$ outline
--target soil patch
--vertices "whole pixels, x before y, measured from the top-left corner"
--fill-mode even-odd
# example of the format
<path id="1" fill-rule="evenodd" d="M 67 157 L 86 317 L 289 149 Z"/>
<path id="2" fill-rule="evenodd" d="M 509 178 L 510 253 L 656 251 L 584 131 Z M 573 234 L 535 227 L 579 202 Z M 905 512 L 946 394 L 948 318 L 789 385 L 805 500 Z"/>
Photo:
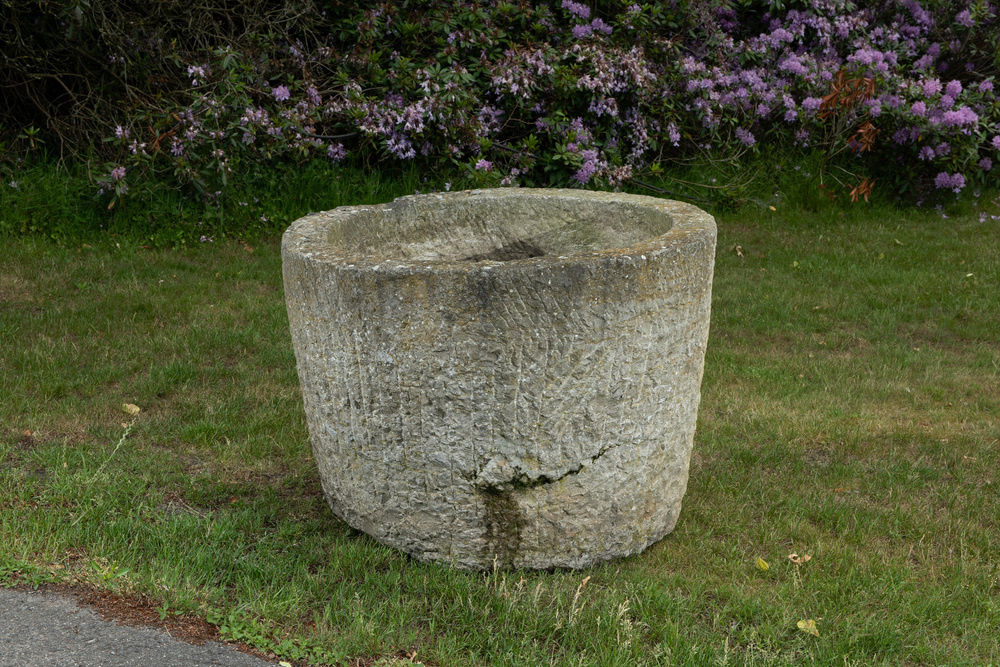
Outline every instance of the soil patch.
<path id="1" fill-rule="evenodd" d="M 272 663 L 284 662 L 295 667 L 307 667 L 308 663 L 279 657 L 270 652 L 262 651 L 246 644 L 224 640 L 217 627 L 204 619 L 193 615 L 179 615 L 169 614 L 163 619 L 156 602 L 139 595 L 118 594 L 95 589 L 85 585 L 46 584 L 37 589 L 74 597 L 79 604 L 95 611 L 103 620 L 127 627 L 149 627 L 161 629 L 174 638 L 199 646 L 211 641 L 228 645 L 242 652 Z M 351 667 L 372 667 L 380 661 L 378 657 L 367 656 L 352 658 L 347 664 Z M 387 655 L 396 658 L 401 665 L 415 659 L 417 654 L 398 651 Z M 16 587 L 27 591 L 30 586 L 22 585 Z"/>
<path id="2" fill-rule="evenodd" d="M 204 645 L 207 640 L 229 645 L 240 651 L 277 664 L 278 660 L 274 654 L 261 651 L 245 644 L 223 640 L 217 626 L 197 616 L 169 614 L 162 618 L 156 603 L 142 596 L 116 594 L 83 586 L 73 586 L 62 584 L 51 584 L 40 586 L 41 590 L 72 596 L 81 605 L 92 609 L 104 620 L 128 627 L 152 627 L 162 629 L 174 638 L 196 645 Z M 19 588 L 28 589 L 27 585 Z"/>

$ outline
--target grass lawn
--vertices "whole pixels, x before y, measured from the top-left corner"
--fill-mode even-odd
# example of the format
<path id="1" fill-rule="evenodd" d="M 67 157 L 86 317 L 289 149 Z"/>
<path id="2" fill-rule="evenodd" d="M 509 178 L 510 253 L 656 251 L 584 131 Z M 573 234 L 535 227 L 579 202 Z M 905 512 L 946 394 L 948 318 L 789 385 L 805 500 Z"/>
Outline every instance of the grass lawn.
<path id="1" fill-rule="evenodd" d="M 1000 222 L 964 215 L 858 207 L 809 213 L 764 208 L 720 214 L 711 334 L 689 487 L 677 530 L 643 554 L 584 571 L 470 573 L 413 561 L 337 521 L 324 503 L 310 450 L 283 300 L 278 242 L 205 244 L 181 250 L 148 250 L 122 239 L 69 248 L 29 239 L 0 243 L 0 584 L 76 583 L 151 599 L 163 616 L 194 614 L 220 625 L 224 636 L 273 651 L 286 660 L 330 664 L 404 664 L 403 654 L 427 665 L 1000 665 L 1000 253 Z M 134 417 L 121 410 L 126 402 L 142 407 Z"/>

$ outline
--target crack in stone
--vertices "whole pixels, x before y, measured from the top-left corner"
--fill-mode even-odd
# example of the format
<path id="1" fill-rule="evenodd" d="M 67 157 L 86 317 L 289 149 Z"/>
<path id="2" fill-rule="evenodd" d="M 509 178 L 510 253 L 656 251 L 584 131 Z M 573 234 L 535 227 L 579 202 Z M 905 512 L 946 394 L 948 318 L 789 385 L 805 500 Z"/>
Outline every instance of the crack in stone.
<path id="1" fill-rule="evenodd" d="M 551 484 L 556 483 L 581 472 L 589 466 L 594 464 L 606 453 L 616 446 L 607 446 L 601 448 L 597 453 L 585 461 L 581 461 L 577 466 L 556 477 L 543 474 L 533 477 L 522 471 L 518 472 L 506 480 L 501 482 L 487 481 L 477 474 L 472 481 L 481 491 L 494 492 L 532 489 Z"/>
<path id="2" fill-rule="evenodd" d="M 558 482 L 578 473 L 598 460 L 608 451 L 615 447 L 607 446 L 602 448 L 587 461 L 581 461 L 579 465 L 554 478 L 544 474 L 531 479 L 523 472 L 519 472 L 507 481 L 501 482 L 487 482 L 477 475 L 472 480 L 482 500 L 483 505 L 484 539 L 484 557 L 491 558 L 503 567 L 513 566 L 521 549 L 521 532 L 527 524 L 524 512 L 514 493 Z"/>

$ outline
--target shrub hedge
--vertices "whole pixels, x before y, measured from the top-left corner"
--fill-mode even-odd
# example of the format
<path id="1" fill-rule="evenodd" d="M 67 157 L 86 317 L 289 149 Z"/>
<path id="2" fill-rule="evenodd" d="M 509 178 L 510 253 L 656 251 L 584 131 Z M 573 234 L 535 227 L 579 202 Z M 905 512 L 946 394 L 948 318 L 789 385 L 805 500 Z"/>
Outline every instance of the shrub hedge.
<path id="1" fill-rule="evenodd" d="M 640 3 L 607 0 L 489 1 L 400 0 L 396 2 L 223 0 L 135 3 L 118 0 L 1 0 L 0 29 L 5 94 L 0 100 L 0 126 L 7 165 L 33 151 L 76 156 L 91 163 L 96 189 L 112 204 L 144 182 L 187 187 L 209 198 L 224 190 L 235 173 L 254 173 L 278 162 L 345 159 L 411 161 L 491 185 L 617 186 L 670 165 L 721 163 L 775 151 L 812 150 L 828 186 L 865 198 L 877 180 L 897 194 L 961 192 L 968 185 L 988 183 L 1000 158 L 1000 107 L 994 85 L 1000 66 L 999 8 L 985 0 L 953 3 L 941 0 L 699 0 Z"/>

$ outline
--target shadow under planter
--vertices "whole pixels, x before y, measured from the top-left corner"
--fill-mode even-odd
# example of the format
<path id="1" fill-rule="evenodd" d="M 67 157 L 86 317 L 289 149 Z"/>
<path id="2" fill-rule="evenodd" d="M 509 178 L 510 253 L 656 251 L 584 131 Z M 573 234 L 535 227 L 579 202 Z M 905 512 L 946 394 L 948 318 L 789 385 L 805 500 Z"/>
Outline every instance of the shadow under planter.
<path id="1" fill-rule="evenodd" d="M 643 196 L 570 190 L 501 189 L 403 197 L 385 205 L 344 207 L 299 219 L 285 233 L 282 247 L 285 296 L 311 440 L 326 496 L 334 512 L 352 526 L 419 559 L 444 561 L 463 568 L 516 567 L 581 567 L 641 551 L 674 528 L 686 487 L 708 334 L 716 232 L 713 217 L 690 205 Z"/>

